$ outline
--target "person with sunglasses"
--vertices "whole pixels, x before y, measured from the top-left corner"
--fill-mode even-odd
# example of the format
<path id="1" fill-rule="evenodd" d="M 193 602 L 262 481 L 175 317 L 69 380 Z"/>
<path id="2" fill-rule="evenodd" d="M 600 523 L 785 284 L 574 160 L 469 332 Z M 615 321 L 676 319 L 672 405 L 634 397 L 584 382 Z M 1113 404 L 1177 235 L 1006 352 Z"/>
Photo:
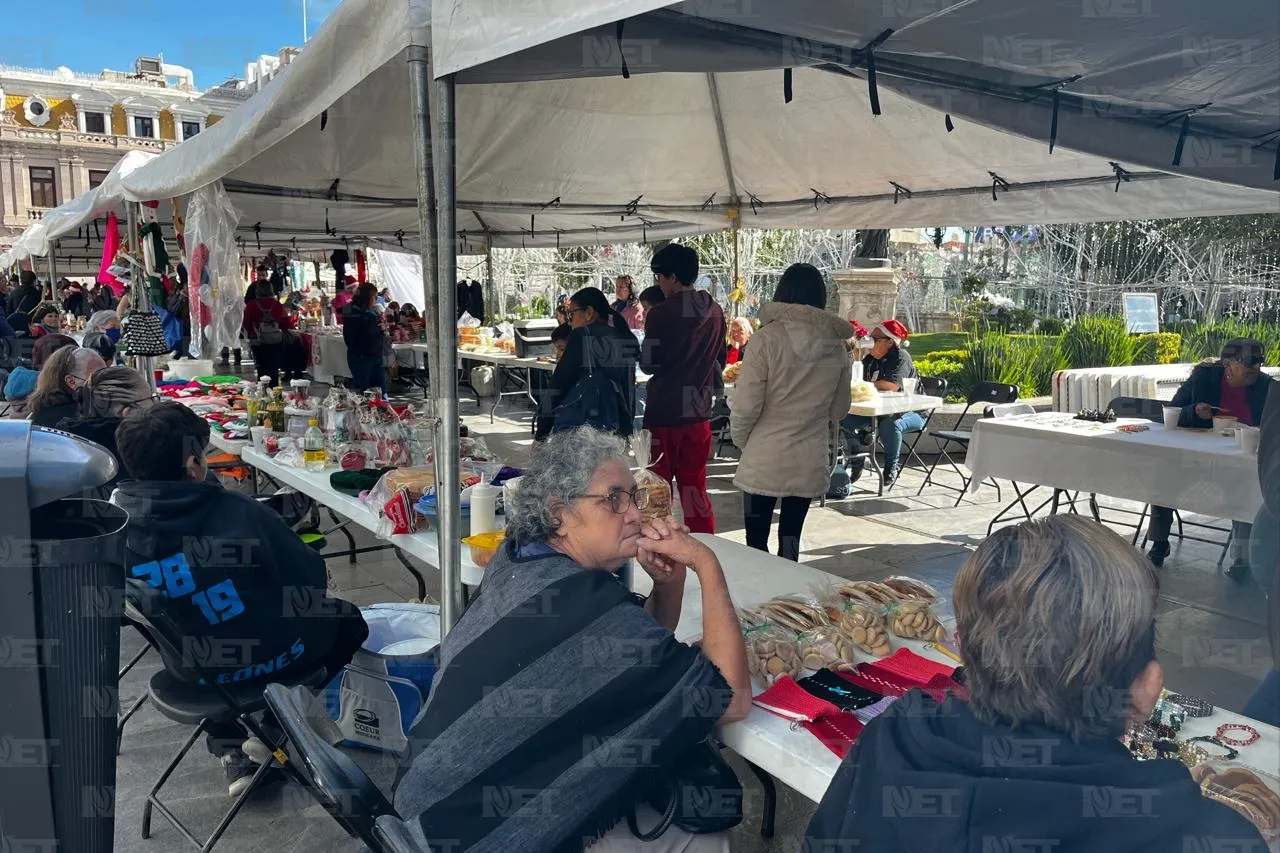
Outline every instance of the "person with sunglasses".
<path id="1" fill-rule="evenodd" d="M 423 849 L 447 839 L 453 850 L 516 849 L 529 853 L 586 848 L 595 840 L 606 850 L 727 851 L 724 834 L 691 835 L 673 825 L 654 843 L 633 838 L 626 818 L 634 807 L 640 830 L 652 829 L 660 817 L 638 800 L 649 779 L 660 776 L 720 724 L 743 719 L 751 707 L 751 687 L 742 635 L 721 566 L 713 552 L 671 517 L 645 522 L 648 492 L 636 487 L 620 437 L 586 427 L 552 435 L 527 469 L 507 514 L 506 540 L 487 567 L 480 592 L 439 648 L 439 668 L 427 707 L 409 736 L 417 748 L 394 792 L 394 804 Z M 702 640 L 696 648 L 675 638 L 688 571 L 697 575 L 702 603 Z M 653 592 L 642 603 L 615 574 L 633 558 L 653 580 Z M 517 811 L 484 807 L 502 787 L 520 788 L 526 805 Z M 622 744 L 643 744 L 644 756 L 619 761 Z"/>

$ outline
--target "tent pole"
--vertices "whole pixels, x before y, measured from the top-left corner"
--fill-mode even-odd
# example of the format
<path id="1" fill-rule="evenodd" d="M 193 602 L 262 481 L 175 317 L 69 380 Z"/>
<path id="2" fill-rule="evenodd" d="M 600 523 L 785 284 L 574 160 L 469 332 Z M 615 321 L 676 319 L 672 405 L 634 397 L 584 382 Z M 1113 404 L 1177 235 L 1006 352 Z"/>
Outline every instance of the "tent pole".
<path id="1" fill-rule="evenodd" d="M 417 171 L 417 188 L 420 255 L 423 285 L 422 316 L 426 330 L 432 331 L 437 328 L 437 298 L 436 277 L 438 269 L 437 248 L 436 190 L 433 163 L 431 117 L 430 113 L 431 59 L 429 46 L 410 45 L 408 57 L 413 115 L 413 138 Z M 435 357 L 432 353 L 427 359 L 431 375 L 431 391 L 433 399 L 440 396 L 435 367 Z"/>
<path id="2" fill-rule="evenodd" d="M 486 235 L 485 270 L 486 288 L 488 295 L 488 315 L 492 325 L 492 319 L 500 314 L 506 306 L 499 306 L 493 275 L 493 241 L 491 235 Z"/>
<path id="3" fill-rule="evenodd" d="M 56 287 L 57 277 L 56 254 L 56 245 L 51 245 L 49 249 L 48 260 L 49 282 L 49 291 L 48 298 L 50 302 L 56 302 Z"/>
<path id="4" fill-rule="evenodd" d="M 443 634 L 452 629 L 462 611 L 462 591 L 460 565 L 459 425 L 457 387 L 456 271 L 456 226 L 455 193 L 456 187 L 454 77 L 448 76 L 435 82 L 436 118 L 431 157 L 436 185 L 435 342 L 436 361 L 431 367 L 432 390 L 435 400 L 436 432 L 436 472 L 440 522 L 438 531 L 441 577 L 441 629 Z M 420 99 L 425 102 L 428 89 L 424 86 Z"/>

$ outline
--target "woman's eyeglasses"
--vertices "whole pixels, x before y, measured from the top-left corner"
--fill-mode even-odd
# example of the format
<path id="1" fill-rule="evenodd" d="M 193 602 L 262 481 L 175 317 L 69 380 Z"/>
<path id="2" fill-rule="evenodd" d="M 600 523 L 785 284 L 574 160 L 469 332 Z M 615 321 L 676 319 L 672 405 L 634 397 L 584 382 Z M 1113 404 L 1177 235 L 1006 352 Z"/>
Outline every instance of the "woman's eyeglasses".
<path id="1" fill-rule="evenodd" d="M 616 514 L 624 514 L 629 510 L 629 505 L 634 504 L 637 509 L 642 511 L 648 507 L 650 494 L 648 490 L 640 487 L 636 487 L 630 490 L 626 490 L 619 488 L 611 489 L 608 494 L 583 494 L 578 497 L 585 498 L 597 498 L 607 501 L 612 511 Z"/>

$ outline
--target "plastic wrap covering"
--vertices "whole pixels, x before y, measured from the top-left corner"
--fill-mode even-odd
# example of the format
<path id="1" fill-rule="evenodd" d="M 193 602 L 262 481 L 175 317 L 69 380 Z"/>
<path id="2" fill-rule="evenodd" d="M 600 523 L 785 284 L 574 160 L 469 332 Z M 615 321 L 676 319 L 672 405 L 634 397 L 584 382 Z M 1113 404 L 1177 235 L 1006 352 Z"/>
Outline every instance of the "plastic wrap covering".
<path id="1" fill-rule="evenodd" d="M 208 359 L 223 348 L 237 348 L 244 307 L 243 296 L 244 286 L 234 234 L 241 215 L 219 181 L 195 191 L 188 201 L 185 240 L 190 254 L 188 261 L 190 298 L 192 314 L 192 348 L 197 348 Z"/>

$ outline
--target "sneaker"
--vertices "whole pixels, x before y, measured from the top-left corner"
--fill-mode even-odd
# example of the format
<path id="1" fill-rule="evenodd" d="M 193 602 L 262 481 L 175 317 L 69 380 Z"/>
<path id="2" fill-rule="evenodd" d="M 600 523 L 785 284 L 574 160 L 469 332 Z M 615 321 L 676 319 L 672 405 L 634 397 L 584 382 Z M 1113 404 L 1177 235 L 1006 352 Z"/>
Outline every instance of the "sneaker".
<path id="1" fill-rule="evenodd" d="M 231 752 L 221 757 L 221 761 L 227 776 L 229 797 L 235 798 L 240 797 L 249 786 L 258 768 L 244 753 Z"/>
<path id="2" fill-rule="evenodd" d="M 253 764 L 259 766 L 271 762 L 273 766 L 280 767 L 279 762 L 274 759 L 272 751 L 260 738 L 253 736 L 244 741 L 241 747 L 242 752 Z"/>
<path id="3" fill-rule="evenodd" d="M 1237 583 L 1242 585 L 1248 582 L 1251 576 L 1251 567 L 1248 561 L 1241 559 L 1236 559 L 1226 571 L 1227 576 Z"/>
<path id="4" fill-rule="evenodd" d="M 895 464 L 893 465 L 887 465 L 883 470 L 882 474 L 883 484 L 885 488 L 891 487 L 899 476 L 900 470 L 899 466 Z"/>
<path id="5" fill-rule="evenodd" d="M 1170 546 L 1168 542 L 1157 542 L 1153 544 L 1148 556 L 1152 563 L 1157 567 L 1162 567 L 1165 560 L 1170 552 Z"/>

